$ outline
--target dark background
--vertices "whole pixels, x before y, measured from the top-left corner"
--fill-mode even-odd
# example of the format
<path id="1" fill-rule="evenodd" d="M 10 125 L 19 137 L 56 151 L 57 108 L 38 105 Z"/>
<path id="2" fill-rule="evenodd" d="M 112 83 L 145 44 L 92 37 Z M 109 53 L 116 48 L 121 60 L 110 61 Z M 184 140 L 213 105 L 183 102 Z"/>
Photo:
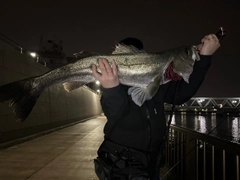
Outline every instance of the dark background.
<path id="1" fill-rule="evenodd" d="M 69 56 L 76 52 L 83 50 L 98 52 L 102 54 L 110 53 L 114 48 L 114 43 L 128 36 L 140 38 L 144 44 L 144 49 L 148 52 L 158 52 L 167 49 L 184 45 L 194 45 L 200 43 L 201 38 L 207 34 L 216 32 L 222 26 L 227 31 L 227 36 L 222 40 L 220 49 L 214 54 L 212 66 L 203 84 L 199 90 L 196 96 L 219 97 L 231 97 L 235 96 L 240 97 L 240 83 L 239 79 L 240 57 L 240 0 L 203 0 L 199 1 L 193 0 L 123 0 L 119 1 L 109 0 L 96 1 L 90 0 L 86 1 L 78 0 L 59 1 L 53 0 L 2 0 L 0 4 L 0 32 L 14 41 L 26 48 L 32 50 L 38 50 L 41 35 L 44 40 L 63 40 L 63 51 Z"/>

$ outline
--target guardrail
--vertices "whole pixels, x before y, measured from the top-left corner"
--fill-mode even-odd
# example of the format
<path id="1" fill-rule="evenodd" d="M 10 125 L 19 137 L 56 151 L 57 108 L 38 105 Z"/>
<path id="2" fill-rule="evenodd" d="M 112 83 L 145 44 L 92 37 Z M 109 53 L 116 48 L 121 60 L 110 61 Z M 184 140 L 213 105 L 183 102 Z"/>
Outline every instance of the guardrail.
<path id="1" fill-rule="evenodd" d="M 11 39 L 1 33 L 0 34 L 0 40 L 6 43 L 12 47 L 14 49 L 20 52 L 21 54 L 30 55 L 31 52 L 27 49 L 17 43 Z M 42 65 L 47 67 L 51 69 L 55 68 L 51 65 L 51 64 L 41 60 L 39 60 L 39 57 L 36 57 L 36 62 L 42 64 Z"/>
<path id="2" fill-rule="evenodd" d="M 0 39 L 11 46 L 12 47 L 16 50 L 20 52 L 21 53 L 26 53 L 27 51 L 27 50 L 17 43 L 1 33 L 0 34 Z"/>
<path id="3" fill-rule="evenodd" d="M 204 134 L 199 133 L 195 131 L 188 129 L 171 125 L 169 132 L 169 137 L 166 143 L 164 154 L 165 159 L 165 163 L 173 174 L 177 176 L 179 180 L 232 180 L 240 180 L 239 173 L 240 171 L 239 166 L 240 144 L 233 143 L 225 140 Z M 163 180 L 166 177 L 162 177 Z"/>

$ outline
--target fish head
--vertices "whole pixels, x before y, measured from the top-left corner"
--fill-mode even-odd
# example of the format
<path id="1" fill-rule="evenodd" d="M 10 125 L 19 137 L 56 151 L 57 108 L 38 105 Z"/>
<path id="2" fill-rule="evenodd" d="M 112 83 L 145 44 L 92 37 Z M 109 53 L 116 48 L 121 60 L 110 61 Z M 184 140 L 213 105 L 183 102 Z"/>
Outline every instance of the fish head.
<path id="1" fill-rule="evenodd" d="M 173 71 L 183 78 L 187 83 L 189 78 L 189 77 L 193 70 L 193 66 L 195 61 L 199 61 L 200 59 L 200 57 L 197 50 L 192 46 L 183 46 L 181 47 L 176 49 L 177 52 L 171 54 L 175 55 L 174 56 L 172 61 L 173 63 Z"/>
<path id="2" fill-rule="evenodd" d="M 197 50 L 193 45 L 190 49 L 190 50 L 187 51 L 191 51 L 190 54 L 193 60 L 198 61 L 200 60 L 200 58 L 199 54 Z"/>
<path id="3" fill-rule="evenodd" d="M 180 52 L 176 53 L 176 56 L 180 56 L 183 59 L 190 59 L 194 61 L 199 61 L 200 59 L 200 57 L 198 52 L 194 46 L 188 47 L 190 46 L 183 46 L 177 50 Z"/>

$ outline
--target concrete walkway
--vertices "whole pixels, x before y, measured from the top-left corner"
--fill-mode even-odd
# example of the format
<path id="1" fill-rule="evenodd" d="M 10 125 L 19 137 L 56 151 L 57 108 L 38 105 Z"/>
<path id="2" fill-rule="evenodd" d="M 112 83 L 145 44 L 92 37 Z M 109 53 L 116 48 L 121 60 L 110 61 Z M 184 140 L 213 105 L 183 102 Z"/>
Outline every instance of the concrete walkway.
<path id="1" fill-rule="evenodd" d="M 0 180 L 73 180 L 98 180 L 97 176 L 95 175 L 93 159 L 97 156 L 97 150 L 102 142 L 103 140 L 103 128 L 106 122 L 106 116 L 100 116 L 86 121 L 60 130 L 11 147 L 1 150 L 0 151 Z M 168 170 L 164 168 L 160 170 L 163 175 Z M 173 179 L 167 177 L 166 180 Z"/>
<path id="2" fill-rule="evenodd" d="M 105 116 L 100 116 L 98 117 L 49 134 L 11 147 L 0 151 L 0 180 L 23 180 L 27 179 L 32 180 L 95 180 L 99 179 L 95 176 L 93 160 L 96 156 L 97 150 L 103 139 L 103 128 L 106 121 Z"/>

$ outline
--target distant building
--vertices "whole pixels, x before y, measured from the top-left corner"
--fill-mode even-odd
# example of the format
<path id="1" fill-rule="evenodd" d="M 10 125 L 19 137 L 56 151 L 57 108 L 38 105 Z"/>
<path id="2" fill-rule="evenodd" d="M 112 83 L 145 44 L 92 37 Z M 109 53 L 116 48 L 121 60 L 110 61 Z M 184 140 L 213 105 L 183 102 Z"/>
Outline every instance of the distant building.
<path id="1" fill-rule="evenodd" d="M 49 65 L 54 68 L 62 66 L 66 64 L 70 61 L 71 57 L 67 57 L 65 53 L 63 53 L 63 43 L 60 39 L 60 41 L 52 40 L 46 40 L 45 42 L 41 36 L 41 41 L 40 39 L 38 54 L 40 63 L 41 62 L 43 62 Z"/>

